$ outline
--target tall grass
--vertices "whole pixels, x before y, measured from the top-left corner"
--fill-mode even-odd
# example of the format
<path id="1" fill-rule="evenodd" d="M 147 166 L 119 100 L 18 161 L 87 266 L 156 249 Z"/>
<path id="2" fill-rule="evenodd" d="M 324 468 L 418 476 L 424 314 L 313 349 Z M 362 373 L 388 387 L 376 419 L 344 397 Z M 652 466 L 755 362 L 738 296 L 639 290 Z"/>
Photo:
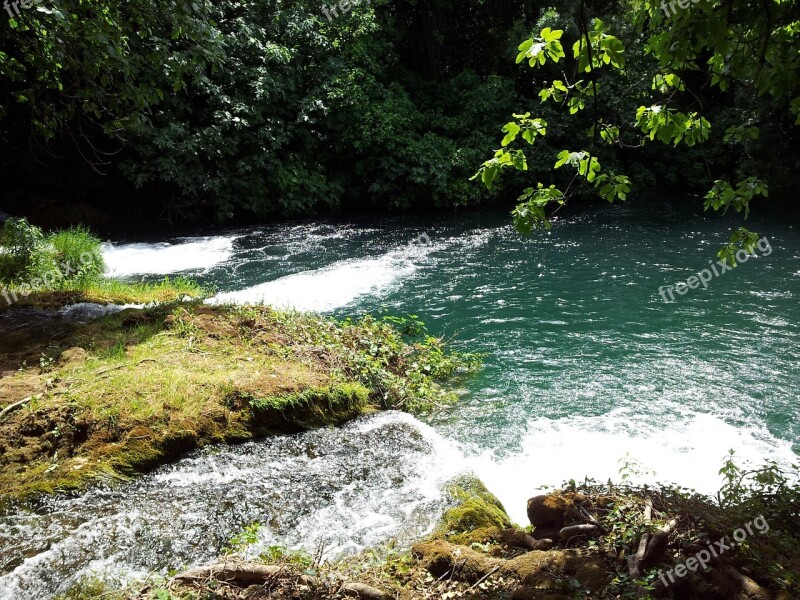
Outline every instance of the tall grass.
<path id="1" fill-rule="evenodd" d="M 101 241 L 86 228 L 82 226 L 77 226 L 65 231 L 56 232 L 46 237 L 46 243 L 52 247 L 56 264 L 64 269 L 65 264 L 77 270 L 74 275 L 78 280 L 93 281 L 102 276 L 105 268 L 101 248 Z"/>

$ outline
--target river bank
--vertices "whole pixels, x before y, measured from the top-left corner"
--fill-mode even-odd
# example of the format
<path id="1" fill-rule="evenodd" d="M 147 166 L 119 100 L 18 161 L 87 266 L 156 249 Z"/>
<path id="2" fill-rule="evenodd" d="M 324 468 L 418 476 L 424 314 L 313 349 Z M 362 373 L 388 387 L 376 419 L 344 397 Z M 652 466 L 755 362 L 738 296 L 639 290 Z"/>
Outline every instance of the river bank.
<path id="1" fill-rule="evenodd" d="M 59 336 L 35 340 L 2 357 L 1 397 L 5 400 L 0 419 L 0 487 L 3 500 L 24 499 L 42 493 L 80 489 L 100 478 L 125 478 L 174 459 L 194 449 L 216 443 L 233 443 L 277 433 L 288 433 L 339 424 L 378 409 L 424 410 L 451 399 L 438 382 L 476 364 L 471 358 L 444 351 L 440 341 L 419 331 L 405 337 L 388 323 L 371 319 L 344 321 L 258 307 L 209 307 L 194 303 L 125 310 L 91 322 L 78 324 Z"/>

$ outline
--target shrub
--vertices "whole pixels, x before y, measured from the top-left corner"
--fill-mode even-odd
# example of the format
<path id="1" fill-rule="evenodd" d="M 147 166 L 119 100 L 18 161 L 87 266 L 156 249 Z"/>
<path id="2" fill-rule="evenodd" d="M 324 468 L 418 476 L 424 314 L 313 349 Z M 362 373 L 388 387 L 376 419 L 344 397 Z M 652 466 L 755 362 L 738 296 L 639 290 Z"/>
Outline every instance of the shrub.
<path id="1" fill-rule="evenodd" d="M 9 219 L 4 224 L 0 233 L 0 246 L 4 247 L 0 255 L 0 280 L 17 283 L 29 283 L 36 280 L 47 281 L 49 286 L 60 286 L 67 282 L 84 284 L 98 280 L 104 269 L 100 240 L 90 233 L 88 229 L 79 226 L 46 235 L 37 227 L 29 223 L 24 219 Z"/>
<path id="2" fill-rule="evenodd" d="M 0 244 L 3 250 L 0 254 L 0 279 L 5 280 L 17 279 L 26 271 L 36 250 L 41 246 L 44 236 L 40 229 L 28 223 L 26 219 L 11 218 L 5 221 L 0 232 Z"/>

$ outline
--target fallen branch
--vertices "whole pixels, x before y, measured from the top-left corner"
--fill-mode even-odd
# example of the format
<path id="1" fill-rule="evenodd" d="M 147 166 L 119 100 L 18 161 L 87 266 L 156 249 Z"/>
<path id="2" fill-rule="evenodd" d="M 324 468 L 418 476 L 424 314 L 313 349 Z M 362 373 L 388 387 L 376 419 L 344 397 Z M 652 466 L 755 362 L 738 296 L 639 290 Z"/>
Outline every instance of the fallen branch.
<path id="1" fill-rule="evenodd" d="M 655 562 L 654 559 L 661 555 L 667 547 L 669 536 L 676 530 L 681 518 L 677 517 L 666 524 L 651 536 L 643 559 L 643 563 L 648 563 Z"/>
<path id="2" fill-rule="evenodd" d="M 636 553 L 628 557 L 628 565 L 630 578 L 635 580 L 640 578 L 642 575 L 642 567 L 647 549 L 650 538 L 650 534 L 645 532 L 640 539 L 639 545 Z"/>
<path id="3" fill-rule="evenodd" d="M 577 525 L 561 528 L 559 535 L 562 540 L 568 540 L 573 537 L 579 536 L 590 535 L 600 530 L 595 524 L 583 524 L 581 525 Z"/>
<path id="4" fill-rule="evenodd" d="M 9 405 L 0 412 L 0 422 L 2 422 L 8 414 L 30 402 L 34 398 L 30 396 L 19 401 L 13 403 Z"/>
<path id="5" fill-rule="evenodd" d="M 379 589 L 362 583 L 355 582 L 353 583 L 346 583 L 341 588 L 341 592 L 346 596 L 358 598 L 360 600 L 391 600 L 391 595 Z"/>
<path id="6" fill-rule="evenodd" d="M 243 585 L 261 585 L 278 578 L 292 575 L 291 571 L 281 566 L 244 563 L 219 563 L 208 566 L 193 568 L 174 577 L 175 581 L 187 583 L 208 581 L 212 580 Z"/>
<path id="7" fill-rule="evenodd" d="M 636 554 L 628 557 L 628 564 L 630 577 L 635 580 L 642 576 L 643 569 L 646 564 L 654 564 L 666 549 L 669 536 L 676 530 L 680 520 L 679 516 L 666 524 L 659 530 L 653 534 L 645 533 L 640 540 Z M 652 501 L 648 502 L 649 498 L 646 501 L 644 520 L 648 521 L 652 513 Z M 637 585 L 637 593 L 638 597 L 643 598 L 647 596 L 646 590 L 642 587 Z"/>
<path id="8" fill-rule="evenodd" d="M 582 505 L 579 509 L 581 513 L 584 518 L 589 524 L 593 525 L 599 529 L 604 533 L 607 533 L 607 529 L 590 514 Z"/>
<path id="9" fill-rule="evenodd" d="M 492 569 L 492 570 L 482 577 L 467 590 L 468 591 L 472 590 L 489 577 L 493 574 L 500 569 L 500 565 L 496 566 Z"/>

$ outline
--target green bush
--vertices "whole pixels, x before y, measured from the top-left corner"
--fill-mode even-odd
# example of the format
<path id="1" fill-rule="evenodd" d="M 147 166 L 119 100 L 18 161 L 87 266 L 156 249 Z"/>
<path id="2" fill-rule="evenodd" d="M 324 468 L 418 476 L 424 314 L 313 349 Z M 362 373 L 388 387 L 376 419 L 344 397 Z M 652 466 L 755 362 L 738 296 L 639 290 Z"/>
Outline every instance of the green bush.
<path id="1" fill-rule="evenodd" d="M 0 232 L 0 280 L 7 281 L 17 279 L 26 271 L 37 248 L 41 246 L 44 236 L 40 229 L 30 224 L 24 219 L 11 218 L 5 221 Z"/>
<path id="2" fill-rule="evenodd" d="M 94 236 L 85 228 L 80 226 L 46 235 L 37 227 L 29 223 L 24 219 L 8 219 L 0 231 L 0 281 L 15 285 L 28 284 L 35 288 L 44 286 L 54 290 L 68 283 L 86 284 L 95 281 L 101 276 L 104 269 L 100 240 Z"/>

